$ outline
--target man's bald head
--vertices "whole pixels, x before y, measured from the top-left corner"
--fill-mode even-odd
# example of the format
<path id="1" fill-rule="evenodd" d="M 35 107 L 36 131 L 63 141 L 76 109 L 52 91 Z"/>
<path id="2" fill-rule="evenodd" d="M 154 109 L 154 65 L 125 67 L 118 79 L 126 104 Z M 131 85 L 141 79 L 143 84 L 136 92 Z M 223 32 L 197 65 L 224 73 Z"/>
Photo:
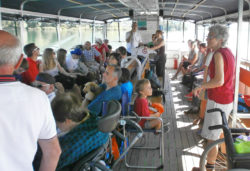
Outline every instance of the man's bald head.
<path id="1" fill-rule="evenodd" d="M 21 54 L 22 54 L 22 50 L 20 41 L 14 36 L 7 32 L 0 30 L 0 38 L 1 36 L 0 43 L 0 66 L 5 65 L 11 65 L 15 66 L 20 58 Z"/>

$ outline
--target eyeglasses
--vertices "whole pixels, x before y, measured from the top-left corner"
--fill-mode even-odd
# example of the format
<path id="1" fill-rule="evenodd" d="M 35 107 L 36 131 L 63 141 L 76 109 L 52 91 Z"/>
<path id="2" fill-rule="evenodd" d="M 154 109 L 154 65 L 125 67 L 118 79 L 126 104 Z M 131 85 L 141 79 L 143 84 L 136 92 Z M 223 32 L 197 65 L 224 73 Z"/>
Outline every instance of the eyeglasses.
<path id="1" fill-rule="evenodd" d="M 37 84 L 33 86 L 36 87 L 40 89 L 43 87 L 50 85 L 48 84 L 43 84 L 45 85 L 40 84 Z"/>
<path id="2" fill-rule="evenodd" d="M 209 40 L 210 40 L 216 37 L 212 35 L 209 35 L 205 38 Z"/>
<path id="3" fill-rule="evenodd" d="M 32 51 L 34 52 L 35 51 L 39 51 L 41 49 L 37 47 Z"/>

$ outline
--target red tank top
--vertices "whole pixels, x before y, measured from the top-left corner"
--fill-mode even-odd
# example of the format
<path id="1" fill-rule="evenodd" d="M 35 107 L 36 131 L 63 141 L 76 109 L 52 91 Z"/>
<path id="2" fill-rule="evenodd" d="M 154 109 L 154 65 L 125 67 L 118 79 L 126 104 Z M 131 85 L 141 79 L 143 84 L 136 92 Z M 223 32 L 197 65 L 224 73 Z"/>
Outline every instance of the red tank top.
<path id="1" fill-rule="evenodd" d="M 224 66 L 224 83 L 221 87 L 213 88 L 207 90 L 208 94 L 208 99 L 215 101 L 216 103 L 223 104 L 228 104 L 232 102 L 233 102 L 234 96 L 234 91 L 235 63 L 235 59 L 230 49 L 226 48 L 221 48 L 214 53 L 215 54 L 216 52 L 220 52 L 223 58 Z M 209 66 L 209 75 L 211 79 L 213 79 L 215 75 L 215 64 L 214 55 Z"/>

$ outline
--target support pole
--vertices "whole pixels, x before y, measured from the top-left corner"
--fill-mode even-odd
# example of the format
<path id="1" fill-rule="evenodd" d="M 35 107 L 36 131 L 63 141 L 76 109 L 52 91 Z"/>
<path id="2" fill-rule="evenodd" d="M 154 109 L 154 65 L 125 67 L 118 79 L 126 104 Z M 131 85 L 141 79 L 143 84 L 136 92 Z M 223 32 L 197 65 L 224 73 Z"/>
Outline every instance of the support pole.
<path id="1" fill-rule="evenodd" d="M 121 42 L 120 37 L 120 21 L 118 21 L 118 34 L 119 42 Z"/>
<path id="2" fill-rule="evenodd" d="M 237 41 L 236 58 L 236 73 L 235 78 L 236 76 L 235 83 L 235 92 L 234 97 L 233 114 L 233 119 L 232 126 L 235 127 L 236 125 L 236 118 L 238 106 L 238 99 L 239 83 L 240 65 L 241 58 L 242 54 L 242 50 L 241 52 L 240 48 L 242 41 L 242 27 L 243 9 L 244 1 L 242 0 L 238 0 L 238 20 L 237 37 Z"/>
<path id="3" fill-rule="evenodd" d="M 198 26 L 196 22 L 195 25 L 195 39 L 198 39 Z"/>
<path id="4" fill-rule="evenodd" d="M 57 39 L 59 47 L 60 49 L 61 45 L 61 41 L 60 43 L 61 40 L 60 33 L 61 28 L 60 30 L 60 18 L 58 15 L 58 20 L 56 29 L 57 33 Z"/>
<path id="5" fill-rule="evenodd" d="M 93 21 L 92 30 L 92 45 L 94 43 L 95 37 L 95 22 L 96 16 L 95 16 Z"/>
<path id="6" fill-rule="evenodd" d="M 183 31 L 182 29 L 183 35 L 183 44 L 185 40 L 185 30 L 184 32 L 185 26 L 185 21 L 183 21 L 183 29 L 182 27 Z"/>

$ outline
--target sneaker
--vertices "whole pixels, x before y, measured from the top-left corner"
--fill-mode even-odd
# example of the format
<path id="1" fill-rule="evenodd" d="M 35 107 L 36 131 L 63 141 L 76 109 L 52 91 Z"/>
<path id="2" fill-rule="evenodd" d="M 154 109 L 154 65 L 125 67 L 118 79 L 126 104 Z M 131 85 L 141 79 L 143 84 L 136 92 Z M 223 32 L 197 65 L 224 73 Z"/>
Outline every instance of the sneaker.
<path id="1" fill-rule="evenodd" d="M 184 96 L 184 97 L 189 98 L 191 98 L 193 95 L 191 91 L 190 93 Z"/>

